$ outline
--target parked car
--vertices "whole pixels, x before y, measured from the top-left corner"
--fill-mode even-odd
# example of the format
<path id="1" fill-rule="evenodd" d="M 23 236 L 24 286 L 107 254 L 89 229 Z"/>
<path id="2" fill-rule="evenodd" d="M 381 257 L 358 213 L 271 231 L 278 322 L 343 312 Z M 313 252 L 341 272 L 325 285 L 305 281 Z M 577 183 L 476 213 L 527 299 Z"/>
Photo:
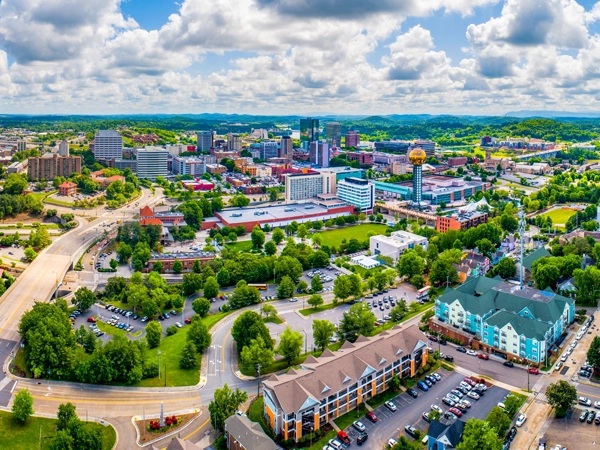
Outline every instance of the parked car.
<path id="1" fill-rule="evenodd" d="M 184 322 L 187 324 L 191 324 L 191 319 L 187 318 Z"/>
<path id="2" fill-rule="evenodd" d="M 363 432 L 359 434 L 356 439 L 357 445 L 362 445 L 368 438 L 368 434 L 365 432 Z"/>
<path id="3" fill-rule="evenodd" d="M 87 320 L 87 322 L 92 323 L 96 323 L 96 319 L 93 317 L 88 317 Z"/>
<path id="4" fill-rule="evenodd" d="M 588 417 L 589 411 L 586 409 L 584 409 L 581 413 L 579 417 L 579 421 L 581 422 L 585 422 L 587 419 L 587 415 Z"/>
<path id="5" fill-rule="evenodd" d="M 367 412 L 366 415 L 367 419 L 369 419 L 372 423 L 376 423 L 378 420 L 377 416 L 372 412 Z"/>
<path id="6" fill-rule="evenodd" d="M 453 356 L 449 355 L 445 355 L 444 358 L 445 360 L 449 362 L 453 362 L 454 360 Z"/>
<path id="7" fill-rule="evenodd" d="M 458 417 L 451 412 L 450 411 L 446 411 L 444 414 L 444 417 L 449 420 L 456 420 Z"/>
<path id="8" fill-rule="evenodd" d="M 517 427 L 521 427 L 525 422 L 527 418 L 526 414 L 523 413 L 518 416 L 515 424 Z"/>
<path id="9" fill-rule="evenodd" d="M 426 392 L 430 389 L 429 388 L 423 381 L 419 381 L 417 384 L 417 387 L 423 391 Z"/>
<path id="10" fill-rule="evenodd" d="M 480 396 L 480 395 L 473 391 L 471 391 L 466 395 L 469 397 L 475 400 L 479 400 Z"/>
<path id="11" fill-rule="evenodd" d="M 397 411 L 397 408 L 395 404 L 390 401 L 386 401 L 384 404 L 389 410 L 393 412 Z"/>
<path id="12" fill-rule="evenodd" d="M 487 354 L 483 353 L 480 353 L 476 356 L 478 356 L 478 358 L 485 360 L 489 360 L 489 356 Z"/>
<path id="13" fill-rule="evenodd" d="M 455 406 L 456 402 L 447 397 L 443 397 L 445 398 L 442 398 L 442 402 L 448 406 L 451 407 Z"/>
<path id="14" fill-rule="evenodd" d="M 507 438 L 506 438 L 509 442 L 513 440 L 517 433 L 517 429 L 514 426 L 508 431 Z"/>
<path id="15" fill-rule="evenodd" d="M 436 372 L 434 372 L 430 375 L 434 377 L 435 377 L 437 381 L 441 381 L 442 377 Z"/>
<path id="16" fill-rule="evenodd" d="M 366 431 L 366 428 L 364 424 L 358 420 L 352 423 L 353 427 L 360 432 L 362 432 Z"/>
<path id="17" fill-rule="evenodd" d="M 410 388 L 406 390 L 407 394 L 413 398 L 417 398 L 418 396 L 418 392 L 415 390 L 411 388 Z"/>
<path id="18" fill-rule="evenodd" d="M 339 431 L 337 437 L 343 444 L 347 446 L 351 444 L 352 441 L 351 440 L 347 434 L 343 431 Z"/>
<path id="19" fill-rule="evenodd" d="M 416 433 L 417 429 L 410 425 L 407 425 L 405 428 L 406 433 L 413 437 L 417 434 Z"/>
<path id="20" fill-rule="evenodd" d="M 460 346 L 459 348 L 458 346 L 456 350 L 461 353 L 467 353 L 467 351 L 464 347 Z"/>
<path id="21" fill-rule="evenodd" d="M 476 356 L 477 354 L 477 352 L 473 350 L 467 350 L 466 353 L 467 354 L 471 356 Z"/>
<path id="22" fill-rule="evenodd" d="M 441 414 L 443 413 L 443 412 L 442 408 L 435 404 L 432 404 L 430 408 L 431 411 L 436 411 Z"/>
<path id="23" fill-rule="evenodd" d="M 591 400 L 589 398 L 581 396 L 581 397 L 578 398 L 578 402 L 580 405 L 587 406 L 591 406 L 592 404 Z"/>
<path id="24" fill-rule="evenodd" d="M 391 438 L 388 441 L 387 445 L 390 449 L 396 446 L 397 445 L 397 441 L 395 439 Z"/>
<path id="25" fill-rule="evenodd" d="M 514 367 L 514 363 L 511 361 L 506 361 L 502 364 L 507 367 L 512 368 Z"/>
<path id="26" fill-rule="evenodd" d="M 587 418 L 587 423 L 589 424 L 593 423 L 594 420 L 597 414 L 595 411 L 590 411 Z"/>
<path id="27" fill-rule="evenodd" d="M 448 410 L 452 413 L 458 417 L 461 417 L 462 415 L 462 411 L 456 407 L 452 407 Z"/>
<path id="28" fill-rule="evenodd" d="M 423 412 L 422 414 L 422 418 L 427 422 L 430 422 L 429 413 L 427 412 Z"/>

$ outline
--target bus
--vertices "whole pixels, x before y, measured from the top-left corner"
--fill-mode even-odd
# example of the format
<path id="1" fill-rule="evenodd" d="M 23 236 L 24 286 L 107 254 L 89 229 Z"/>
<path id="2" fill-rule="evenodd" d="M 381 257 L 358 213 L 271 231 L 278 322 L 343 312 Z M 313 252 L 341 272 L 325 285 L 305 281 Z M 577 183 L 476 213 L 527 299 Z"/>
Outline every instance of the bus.
<path id="1" fill-rule="evenodd" d="M 428 302 L 429 298 L 429 291 L 431 286 L 426 286 L 416 291 L 417 292 L 416 301 L 420 303 L 424 303 Z"/>
<path id="2" fill-rule="evenodd" d="M 267 284 L 248 284 L 249 287 L 253 287 L 259 290 L 267 290 Z"/>

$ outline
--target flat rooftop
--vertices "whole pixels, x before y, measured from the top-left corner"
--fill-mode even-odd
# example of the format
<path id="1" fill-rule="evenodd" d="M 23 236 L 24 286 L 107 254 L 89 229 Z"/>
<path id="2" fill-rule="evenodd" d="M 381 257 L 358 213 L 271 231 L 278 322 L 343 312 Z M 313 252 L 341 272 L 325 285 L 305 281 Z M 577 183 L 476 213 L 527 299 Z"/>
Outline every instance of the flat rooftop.
<path id="1" fill-rule="evenodd" d="M 201 251 L 197 252 L 189 252 L 167 253 L 157 253 L 153 252 L 151 255 L 151 260 L 158 259 L 197 259 L 202 258 L 213 257 L 216 255 L 211 252 L 204 252 Z"/>
<path id="2" fill-rule="evenodd" d="M 533 288 L 526 286 L 521 290 L 519 285 L 506 282 L 502 282 L 493 287 L 493 290 L 509 294 L 526 299 L 527 299 L 544 303 L 549 303 L 556 295 L 555 293 L 547 291 L 543 291 Z"/>
<path id="3" fill-rule="evenodd" d="M 319 214 L 325 215 L 329 213 L 329 209 L 315 203 L 304 203 L 300 204 L 291 204 L 249 209 L 249 208 L 226 209 L 216 213 L 229 223 L 233 224 L 257 221 L 279 220 L 300 219 L 305 216 Z"/>

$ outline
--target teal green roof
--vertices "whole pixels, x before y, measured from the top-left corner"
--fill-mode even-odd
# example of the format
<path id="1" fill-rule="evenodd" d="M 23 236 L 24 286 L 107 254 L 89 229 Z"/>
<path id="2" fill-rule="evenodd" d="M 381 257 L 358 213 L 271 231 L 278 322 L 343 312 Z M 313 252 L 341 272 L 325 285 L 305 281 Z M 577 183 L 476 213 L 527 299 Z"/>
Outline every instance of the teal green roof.
<path id="1" fill-rule="evenodd" d="M 535 261 L 539 259 L 551 256 L 551 255 L 546 248 L 542 246 L 542 247 L 536 250 L 532 253 L 527 256 L 523 258 L 523 264 L 524 268 L 530 271 L 532 270 L 532 266 Z"/>
<path id="2" fill-rule="evenodd" d="M 487 319 L 486 322 L 489 326 L 494 327 L 503 328 L 505 325 L 510 324 L 518 335 L 522 335 L 528 338 L 540 341 L 544 340 L 546 334 L 551 327 L 551 325 L 542 321 L 529 319 L 507 311 L 499 311 Z"/>

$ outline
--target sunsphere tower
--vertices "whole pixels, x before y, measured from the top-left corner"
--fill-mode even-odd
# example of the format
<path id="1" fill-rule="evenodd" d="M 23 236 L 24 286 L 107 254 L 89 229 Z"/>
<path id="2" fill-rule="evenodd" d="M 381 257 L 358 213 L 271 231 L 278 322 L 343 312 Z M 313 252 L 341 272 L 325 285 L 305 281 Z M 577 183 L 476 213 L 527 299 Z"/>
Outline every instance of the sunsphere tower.
<path id="1" fill-rule="evenodd" d="M 413 205 L 420 209 L 420 204 L 422 200 L 422 166 L 425 162 L 427 158 L 426 154 L 421 148 L 416 148 L 409 153 L 408 157 L 410 161 L 413 166 L 413 190 L 412 197 Z"/>

